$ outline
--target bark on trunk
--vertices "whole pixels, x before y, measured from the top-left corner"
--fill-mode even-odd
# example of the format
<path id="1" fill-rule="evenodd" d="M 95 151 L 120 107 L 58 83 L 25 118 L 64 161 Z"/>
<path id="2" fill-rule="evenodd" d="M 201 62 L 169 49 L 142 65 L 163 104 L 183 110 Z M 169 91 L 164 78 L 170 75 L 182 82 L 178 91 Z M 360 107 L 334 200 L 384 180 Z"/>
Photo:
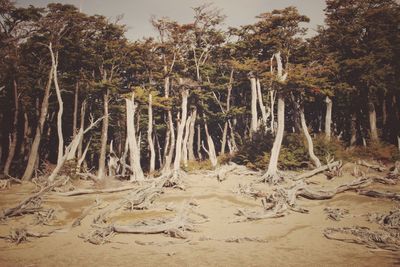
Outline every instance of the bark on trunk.
<path id="1" fill-rule="evenodd" d="M 223 134 L 222 138 L 220 155 L 221 155 L 225 154 L 225 150 L 227 141 L 228 127 L 228 122 L 227 120 L 224 124 Z M 230 110 L 230 101 L 232 89 L 233 77 L 233 69 L 232 69 L 230 74 L 230 78 L 228 88 L 226 106 L 226 112 L 229 112 Z"/>
<path id="2" fill-rule="evenodd" d="M 83 129 L 84 129 L 85 120 L 86 106 L 86 101 L 83 101 L 81 108 L 80 117 L 80 128 Z M 81 139 L 78 146 L 78 159 L 80 159 L 82 157 L 83 153 L 83 139 Z"/>
<path id="3" fill-rule="evenodd" d="M 331 139 L 331 131 L 332 113 L 332 100 L 328 97 L 330 96 L 326 96 L 325 103 L 326 101 L 326 107 L 325 124 L 325 140 L 329 142 Z"/>
<path id="4" fill-rule="evenodd" d="M 133 181 L 140 181 L 144 180 L 144 175 L 140 163 L 140 147 L 137 141 L 136 134 L 135 124 L 134 120 L 136 107 L 134 101 L 134 96 L 132 93 L 132 100 L 126 99 L 126 109 L 127 115 L 126 113 L 127 121 L 127 135 L 129 150 L 130 161 L 132 174 L 131 173 L 130 180 Z"/>
<path id="5" fill-rule="evenodd" d="M 182 145 L 183 135 L 187 117 L 187 102 L 189 93 L 190 92 L 186 89 L 182 91 L 182 104 L 181 108 L 182 110 L 182 114 L 181 119 L 178 126 L 177 138 L 176 143 L 175 150 L 174 169 L 173 167 L 174 175 L 175 176 L 177 176 L 180 170 L 181 155 L 182 149 Z"/>
<path id="6" fill-rule="evenodd" d="M 107 142 L 108 138 L 109 112 L 108 107 L 109 92 L 108 88 L 106 92 L 103 96 L 103 100 L 104 118 L 102 124 L 101 140 L 100 157 L 99 155 L 98 170 L 97 179 L 100 180 L 104 179 L 105 174 L 106 176 L 105 170 L 106 162 Z"/>
<path id="7" fill-rule="evenodd" d="M 257 104 L 257 91 L 256 80 L 255 76 L 251 73 L 250 72 L 249 77 L 251 85 L 251 113 L 252 119 L 251 117 L 250 136 L 258 130 L 258 123 Z"/>
<path id="8" fill-rule="evenodd" d="M 3 172 L 5 176 L 9 175 L 9 172 L 11 165 L 13 159 L 15 154 L 17 142 L 17 129 L 18 123 L 19 109 L 18 88 L 16 80 L 14 79 L 13 83 L 14 103 L 15 106 L 14 113 L 13 123 L 12 134 L 10 134 L 9 143 L 8 156 L 7 156 Z"/>
<path id="9" fill-rule="evenodd" d="M 357 119 L 355 114 L 353 113 L 351 116 L 351 135 L 350 146 L 352 146 L 356 144 L 357 138 L 357 128 L 356 130 L 357 123 Z"/>
<path id="10" fill-rule="evenodd" d="M 377 128 L 376 112 L 374 103 L 370 102 L 369 103 L 369 118 L 370 126 L 371 140 L 377 142 L 379 141 L 378 133 Z"/>
<path id="11" fill-rule="evenodd" d="M 316 156 L 314 152 L 313 146 L 313 142 L 308 130 L 306 123 L 304 112 L 304 110 L 302 107 L 300 110 L 301 125 L 305 136 L 307 140 L 308 148 L 309 155 L 315 166 L 315 167 L 319 168 L 321 166 L 321 162 L 320 161 Z"/>
<path id="12" fill-rule="evenodd" d="M 194 149 L 194 143 L 195 129 L 195 125 L 197 114 L 197 110 L 198 109 L 194 108 L 191 115 L 191 119 L 189 127 L 189 131 L 188 148 L 188 157 L 189 161 L 193 161 L 195 160 Z"/>
<path id="13" fill-rule="evenodd" d="M 42 102 L 41 107 L 39 121 L 37 125 L 36 130 L 35 136 L 30 151 L 27 166 L 21 180 L 30 180 L 32 176 L 33 172 L 35 168 L 36 162 L 38 162 L 38 152 L 42 133 L 45 121 L 47 116 L 48 110 L 48 102 L 54 69 L 52 65 L 49 72 L 48 80 L 46 85 Z"/>
<path id="14" fill-rule="evenodd" d="M 58 144 L 58 152 L 57 163 L 60 163 L 63 157 L 64 151 L 64 142 L 62 128 L 63 105 L 63 101 L 61 95 L 61 91 L 59 87 L 58 80 L 57 67 L 58 69 L 58 52 L 54 53 L 52 49 L 52 43 L 50 43 L 49 46 L 53 68 L 54 68 L 53 76 L 56 92 L 59 108 L 57 115 L 57 122 Z"/>
<path id="15" fill-rule="evenodd" d="M 148 115 L 149 119 L 148 124 L 148 128 L 147 137 L 149 146 L 150 154 L 150 162 L 149 173 L 149 177 L 153 177 L 153 176 L 155 169 L 155 150 L 152 136 L 153 134 L 153 120 L 152 101 L 152 96 L 153 95 L 149 94 L 149 100 Z"/>

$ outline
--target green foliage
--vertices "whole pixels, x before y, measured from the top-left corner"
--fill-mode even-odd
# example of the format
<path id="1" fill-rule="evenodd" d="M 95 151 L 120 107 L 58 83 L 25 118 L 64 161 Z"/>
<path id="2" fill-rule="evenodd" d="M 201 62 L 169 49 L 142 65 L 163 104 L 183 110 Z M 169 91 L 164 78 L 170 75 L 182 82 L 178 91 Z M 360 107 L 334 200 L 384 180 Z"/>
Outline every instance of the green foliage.
<path id="1" fill-rule="evenodd" d="M 372 159 L 380 161 L 389 162 L 394 162 L 392 161 L 400 160 L 400 153 L 397 147 L 393 145 L 381 142 L 379 143 L 372 143 L 366 147 L 361 146 L 353 148 L 354 149 L 350 150 L 352 155 L 355 159 Z"/>

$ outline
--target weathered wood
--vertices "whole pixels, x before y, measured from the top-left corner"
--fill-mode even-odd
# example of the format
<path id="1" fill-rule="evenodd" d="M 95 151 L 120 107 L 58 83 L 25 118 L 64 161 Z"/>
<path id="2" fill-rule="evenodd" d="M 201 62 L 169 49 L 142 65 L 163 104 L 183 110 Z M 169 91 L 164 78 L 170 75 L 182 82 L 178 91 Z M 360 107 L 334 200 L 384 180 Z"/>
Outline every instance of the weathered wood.
<path id="1" fill-rule="evenodd" d="M 335 167 L 340 165 L 342 163 L 339 161 L 335 161 L 335 162 L 324 165 L 318 168 L 316 168 L 314 169 L 301 174 L 293 178 L 294 181 L 296 181 L 308 178 L 325 171 L 329 170 L 329 168 Z"/>
<path id="2" fill-rule="evenodd" d="M 67 192 L 57 193 L 57 195 L 62 196 L 77 196 L 87 194 L 93 194 L 108 193 L 112 193 L 126 191 L 136 189 L 139 187 L 136 185 L 134 186 L 125 186 L 116 188 L 100 189 L 83 189 L 72 191 Z"/>
<path id="3" fill-rule="evenodd" d="M 384 192 L 372 190 L 360 190 L 357 192 L 361 195 L 363 195 L 376 198 L 384 198 L 391 199 L 395 200 L 400 201 L 400 195 L 399 193 L 391 192 Z"/>

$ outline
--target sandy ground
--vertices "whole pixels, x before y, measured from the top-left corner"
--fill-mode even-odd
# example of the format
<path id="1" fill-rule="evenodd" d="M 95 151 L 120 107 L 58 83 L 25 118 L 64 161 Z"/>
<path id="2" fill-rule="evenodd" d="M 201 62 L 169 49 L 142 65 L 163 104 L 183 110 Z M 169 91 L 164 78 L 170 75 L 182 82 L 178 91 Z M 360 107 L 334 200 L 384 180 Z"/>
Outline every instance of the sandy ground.
<path id="1" fill-rule="evenodd" d="M 359 195 L 354 192 L 347 192 L 337 195 L 332 200 L 316 201 L 300 199 L 299 203 L 310 211 L 309 214 L 291 213 L 284 217 L 250 222 L 231 223 L 239 218 L 235 214 L 238 208 L 246 208 L 254 210 L 262 210 L 261 200 L 233 193 L 239 184 L 245 185 L 254 182 L 256 178 L 249 176 L 229 176 L 227 180 L 220 182 L 213 178 L 201 173 L 187 175 L 185 179 L 186 191 L 167 189 L 154 203 L 151 209 L 142 211 L 124 211 L 113 214 L 110 223 L 128 224 L 146 219 L 175 216 L 173 212 L 165 210 L 166 205 L 179 207 L 190 201 L 198 204 L 195 210 L 208 216 L 209 222 L 199 225 L 196 232 L 188 232 L 188 240 L 176 239 L 161 234 L 149 235 L 118 234 L 112 238 L 110 243 L 98 246 L 86 242 L 77 235 L 89 233 L 95 209 L 83 220 L 81 225 L 64 233 L 55 233 L 48 237 L 37 239 L 32 238 L 27 242 L 16 245 L 5 240 L 0 240 L 0 266 L 181 266 L 391 266 L 400 265 L 400 257 L 399 253 L 367 248 L 365 246 L 326 239 L 323 234 L 325 227 L 362 226 L 378 229 L 378 225 L 368 222 L 365 214 L 376 212 L 382 213 L 399 207 L 397 203 L 388 200 L 376 199 Z M 51 226 L 34 226 L 33 214 L 0 223 L 0 235 L 7 235 L 11 228 L 23 227 L 39 232 L 46 232 L 56 228 L 67 226 L 98 198 L 106 203 L 122 199 L 127 192 L 69 197 L 61 197 L 52 192 L 44 198 L 44 207 L 56 208 L 56 217 Z M 14 185 L 11 189 L 0 191 L 0 208 L 4 209 L 17 202 L 30 194 L 34 188 L 33 184 Z M 324 175 L 318 175 L 310 179 L 315 187 L 328 189 L 354 179 L 348 173 L 331 181 L 327 181 Z M 346 208 L 351 212 L 340 221 L 331 221 L 323 210 L 327 207 Z M 246 241 L 235 243 L 226 242 L 227 239 L 245 237 L 263 239 L 265 243 Z M 400 192 L 400 186 L 386 186 L 374 184 L 372 188 Z M 268 185 L 258 184 L 261 189 L 270 190 Z"/>

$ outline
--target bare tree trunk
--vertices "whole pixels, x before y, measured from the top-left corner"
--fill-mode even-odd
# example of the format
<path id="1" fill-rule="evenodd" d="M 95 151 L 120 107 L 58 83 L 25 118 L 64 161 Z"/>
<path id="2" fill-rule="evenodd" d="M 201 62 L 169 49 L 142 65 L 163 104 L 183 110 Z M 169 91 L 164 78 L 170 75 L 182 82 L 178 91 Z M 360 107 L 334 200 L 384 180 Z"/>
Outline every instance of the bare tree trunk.
<path id="1" fill-rule="evenodd" d="M 267 130 L 267 124 L 268 116 L 269 116 L 266 110 L 266 108 L 264 104 L 263 105 L 263 101 L 261 89 L 260 81 L 257 77 L 256 81 L 257 89 L 258 101 L 262 116 L 262 123 L 263 127 Z"/>
<path id="2" fill-rule="evenodd" d="M 175 151 L 174 168 L 173 169 L 174 173 L 174 177 L 175 177 L 179 176 L 181 157 L 182 149 L 182 145 L 183 135 L 185 127 L 187 116 L 187 103 L 189 92 L 186 88 L 182 92 L 182 105 L 181 110 L 182 108 L 182 114 L 180 122 L 178 124 L 177 138 L 176 142 Z"/>
<path id="3" fill-rule="evenodd" d="M 369 118 L 370 126 L 371 140 L 376 142 L 379 141 L 378 133 L 377 128 L 376 112 L 374 103 L 371 100 L 369 103 Z"/>
<path id="4" fill-rule="evenodd" d="M 185 128 L 185 132 L 182 145 L 182 161 L 185 167 L 189 166 L 188 165 L 188 141 L 189 137 L 190 125 L 192 118 L 192 114 L 190 114 L 186 121 Z"/>
<path id="5" fill-rule="evenodd" d="M 57 161 L 58 163 L 62 160 L 64 152 L 64 142 L 62 128 L 63 105 L 63 101 L 61 95 L 61 91 L 59 87 L 58 80 L 57 70 L 58 66 L 58 52 L 54 53 L 52 49 L 52 43 L 49 44 L 50 55 L 51 53 L 52 64 L 54 69 L 53 76 L 56 92 L 59 108 L 57 116 L 57 121 L 58 143 L 58 154 Z"/>
<path id="6" fill-rule="evenodd" d="M 153 177 L 153 176 L 155 169 L 155 150 L 152 136 L 153 134 L 153 120 L 152 101 L 152 96 L 153 95 L 149 94 L 149 100 L 148 115 L 149 119 L 148 126 L 148 130 L 147 135 L 150 153 L 150 160 L 149 177 Z"/>
<path id="7" fill-rule="evenodd" d="M 97 179 L 100 180 L 104 179 L 105 174 L 106 158 L 107 146 L 108 136 L 109 114 L 108 99 L 109 101 L 109 91 L 108 88 L 105 94 L 103 94 L 103 100 L 104 118 L 102 123 L 101 142 L 100 153 L 98 165 L 98 170 Z"/>
<path id="8" fill-rule="evenodd" d="M 278 160 L 284 133 L 285 123 L 285 101 L 282 94 L 278 93 L 278 103 L 277 107 L 278 111 L 278 127 L 270 157 L 270 159 L 267 172 L 263 175 L 263 179 L 275 183 L 278 181 L 279 177 L 277 173 L 278 169 Z M 283 70 L 280 51 L 274 55 L 277 61 L 277 77 L 280 82 L 284 82 L 287 77 L 287 73 L 283 75 Z"/>
<path id="9" fill-rule="evenodd" d="M 41 107 L 39 121 L 37 125 L 36 130 L 35 136 L 30 151 L 27 166 L 21 180 L 30 180 L 32 176 L 35 166 L 38 161 L 38 152 L 42 133 L 48 110 L 48 102 L 54 69 L 52 65 L 49 72 L 48 80 L 45 89 Z"/>
<path id="10" fill-rule="evenodd" d="M 13 159 L 15 154 L 17 142 L 17 128 L 18 124 L 19 108 L 19 100 L 17 83 L 15 79 L 13 81 L 14 101 L 15 107 L 14 111 L 13 126 L 12 133 L 9 138 L 9 143 L 8 156 L 7 156 L 3 172 L 5 176 L 9 175 L 9 172 L 11 165 Z"/>
<path id="11" fill-rule="evenodd" d="M 201 127 L 199 123 L 197 126 L 197 149 L 198 159 L 201 161 L 203 159 L 201 151 Z"/>
<path id="12" fill-rule="evenodd" d="M 30 136 L 32 132 L 30 127 L 29 125 L 29 121 L 28 116 L 26 112 L 24 112 L 24 124 L 23 141 L 21 144 L 20 150 L 19 154 L 21 155 L 25 162 L 26 159 L 27 161 L 27 157 L 29 154 L 29 148 L 31 145 L 31 140 Z"/>
<path id="13" fill-rule="evenodd" d="M 220 155 L 226 154 L 225 153 L 225 149 L 227 141 L 228 126 L 228 122 L 227 120 L 224 124 L 223 134 L 222 138 Z M 232 89 L 233 77 L 233 69 L 232 69 L 230 74 L 230 78 L 228 86 L 227 100 L 226 103 L 226 112 L 229 112 L 230 110 L 230 101 Z"/>
<path id="14" fill-rule="evenodd" d="M 350 146 L 356 145 L 355 144 L 357 140 L 357 128 L 356 130 L 357 123 L 357 119 L 355 114 L 353 113 L 351 116 L 351 135 Z"/>
<path id="15" fill-rule="evenodd" d="M 193 161 L 195 160 L 194 149 L 194 143 L 195 129 L 195 125 L 197 114 L 197 110 L 195 107 L 192 111 L 190 124 L 189 126 L 189 130 L 188 149 L 188 157 L 189 161 Z"/>
<path id="16" fill-rule="evenodd" d="M 230 154 L 233 155 L 233 153 L 237 151 L 238 150 L 235 139 L 235 136 L 232 124 L 230 120 L 228 120 L 228 124 L 230 131 L 230 138 L 228 144 L 229 144 Z"/>
<path id="17" fill-rule="evenodd" d="M 326 107 L 325 124 L 325 140 L 329 142 L 331 139 L 331 131 L 332 113 L 332 100 L 328 97 L 330 96 L 326 96 L 325 103 L 326 101 Z"/>
<path id="18" fill-rule="evenodd" d="M 300 110 L 300 114 L 301 124 L 304 134 L 307 140 L 308 148 L 309 155 L 315 166 L 315 167 L 319 168 L 321 166 L 321 162 L 320 161 L 316 156 L 314 152 L 313 146 L 313 142 L 308 130 L 306 123 L 304 112 L 304 110 L 302 107 Z"/>
<path id="19" fill-rule="evenodd" d="M 271 90 L 269 93 L 270 97 L 271 106 L 270 111 L 271 109 L 271 116 L 270 127 L 271 133 L 274 133 L 275 131 L 275 112 L 274 108 L 275 106 L 276 92 L 275 92 Z"/>
<path id="20" fill-rule="evenodd" d="M 85 120 L 86 106 L 86 101 L 83 101 L 82 106 L 81 104 L 80 121 L 80 128 L 83 129 L 84 129 Z M 78 146 L 78 158 L 79 160 L 82 156 L 83 150 L 83 139 L 81 139 Z"/>
<path id="21" fill-rule="evenodd" d="M 134 96 L 132 93 L 132 100 L 126 99 L 127 125 L 127 136 L 130 155 L 130 159 L 131 169 L 133 173 L 130 177 L 130 181 L 140 181 L 144 180 L 144 175 L 140 163 L 140 147 L 137 141 L 136 134 L 135 123 L 134 121 L 136 106 L 134 102 Z"/>
<path id="22" fill-rule="evenodd" d="M 215 169 L 218 163 L 215 148 L 215 146 L 211 136 L 209 133 L 207 124 L 206 120 L 204 120 L 205 121 L 204 123 L 207 140 L 208 150 L 203 145 L 203 149 L 205 150 L 208 155 L 211 162 L 212 167 Z"/>
<path id="23" fill-rule="evenodd" d="M 258 123 L 257 104 L 257 91 L 256 80 L 255 76 L 251 73 L 250 72 L 249 77 L 251 85 L 251 113 L 252 117 L 251 121 L 250 134 L 251 135 L 257 131 L 258 129 Z"/>
<path id="24" fill-rule="evenodd" d="M 79 102 L 78 104 L 79 98 L 79 81 L 77 81 L 76 84 L 75 88 L 74 101 L 73 119 L 72 132 L 73 136 L 75 136 L 77 128 L 78 109 Z"/>

